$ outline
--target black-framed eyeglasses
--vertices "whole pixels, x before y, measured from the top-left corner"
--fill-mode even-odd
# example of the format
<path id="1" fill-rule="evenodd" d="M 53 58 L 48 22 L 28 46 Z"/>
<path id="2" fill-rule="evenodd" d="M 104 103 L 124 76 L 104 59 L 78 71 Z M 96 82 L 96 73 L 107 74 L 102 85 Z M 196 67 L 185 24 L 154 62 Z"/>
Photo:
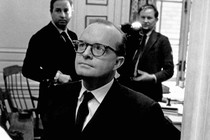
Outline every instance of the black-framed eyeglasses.
<path id="1" fill-rule="evenodd" d="M 116 53 L 117 55 L 117 51 L 112 48 L 109 46 L 108 46 L 101 44 L 97 43 L 93 44 L 90 44 L 86 42 L 79 40 L 73 40 L 75 51 L 76 53 L 83 54 L 88 46 L 91 46 L 91 51 L 92 55 L 96 57 L 100 57 L 101 56 L 105 54 L 103 53 L 105 53 L 107 49 L 109 49 Z"/>

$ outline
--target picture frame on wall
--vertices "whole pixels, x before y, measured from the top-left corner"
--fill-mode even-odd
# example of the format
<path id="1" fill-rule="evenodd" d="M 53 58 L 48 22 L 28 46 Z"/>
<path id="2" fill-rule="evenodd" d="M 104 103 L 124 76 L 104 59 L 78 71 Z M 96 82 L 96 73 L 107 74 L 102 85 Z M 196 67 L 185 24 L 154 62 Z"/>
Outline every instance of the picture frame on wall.
<path id="1" fill-rule="evenodd" d="M 98 19 L 102 19 L 107 20 L 107 16 L 101 15 L 86 15 L 85 18 L 85 28 L 90 24 L 94 22 L 94 21 Z"/>
<path id="2" fill-rule="evenodd" d="M 108 0 L 86 0 L 86 5 L 106 5 L 104 6 L 108 5 Z"/>

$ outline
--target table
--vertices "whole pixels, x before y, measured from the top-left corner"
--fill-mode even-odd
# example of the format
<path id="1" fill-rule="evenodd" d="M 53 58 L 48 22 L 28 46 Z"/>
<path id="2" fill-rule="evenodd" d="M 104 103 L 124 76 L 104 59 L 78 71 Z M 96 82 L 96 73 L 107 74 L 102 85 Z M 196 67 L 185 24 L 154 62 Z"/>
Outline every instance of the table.
<path id="1" fill-rule="evenodd" d="M 159 102 L 159 103 L 162 108 L 164 115 L 168 117 L 173 123 L 175 127 L 176 127 L 181 131 L 182 120 L 183 108 L 183 104 L 171 104 L 169 105 L 171 106 L 167 105 L 167 103 Z"/>

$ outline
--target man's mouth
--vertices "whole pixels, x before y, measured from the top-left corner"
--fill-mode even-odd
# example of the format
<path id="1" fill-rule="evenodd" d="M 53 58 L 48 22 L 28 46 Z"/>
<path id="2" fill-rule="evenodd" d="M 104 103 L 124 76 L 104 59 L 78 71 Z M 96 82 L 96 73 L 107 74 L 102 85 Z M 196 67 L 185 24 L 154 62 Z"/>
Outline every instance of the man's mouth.
<path id="1" fill-rule="evenodd" d="M 66 21 L 64 20 L 59 20 L 59 23 L 62 24 L 66 24 Z"/>
<path id="2" fill-rule="evenodd" d="M 87 63 L 81 62 L 80 61 L 79 65 L 85 67 L 93 67 L 93 66 Z"/>

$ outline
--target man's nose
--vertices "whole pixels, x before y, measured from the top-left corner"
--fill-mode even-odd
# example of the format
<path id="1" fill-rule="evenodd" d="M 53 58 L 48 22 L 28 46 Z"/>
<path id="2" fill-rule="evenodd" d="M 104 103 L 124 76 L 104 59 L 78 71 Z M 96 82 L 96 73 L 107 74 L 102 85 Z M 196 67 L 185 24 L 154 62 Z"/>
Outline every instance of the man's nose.
<path id="1" fill-rule="evenodd" d="M 65 17 L 65 12 L 63 11 L 61 11 L 60 15 L 61 17 Z"/>
<path id="2" fill-rule="evenodd" d="M 148 22 L 149 21 L 147 17 L 146 19 L 145 17 L 144 22 Z"/>
<path id="3" fill-rule="evenodd" d="M 92 55 L 91 49 L 91 45 L 87 45 L 87 47 L 83 54 L 83 56 L 88 56 Z"/>

